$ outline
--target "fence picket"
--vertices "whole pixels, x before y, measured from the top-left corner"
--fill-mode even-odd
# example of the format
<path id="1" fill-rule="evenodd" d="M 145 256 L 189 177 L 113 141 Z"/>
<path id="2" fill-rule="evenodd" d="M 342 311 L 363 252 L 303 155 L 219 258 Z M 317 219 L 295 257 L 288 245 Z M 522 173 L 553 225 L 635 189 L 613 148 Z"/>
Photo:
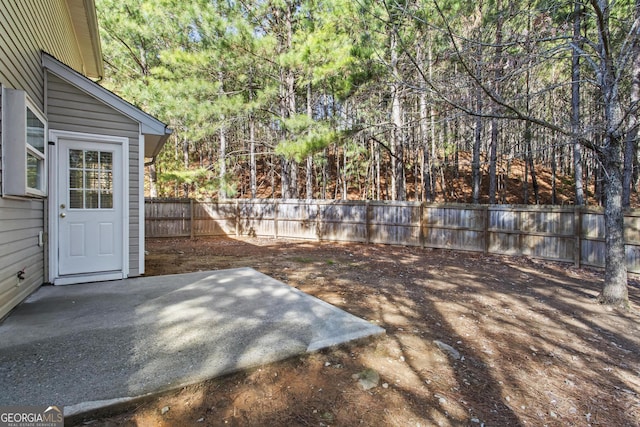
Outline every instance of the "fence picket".
<path id="1" fill-rule="evenodd" d="M 526 256 L 600 267 L 604 266 L 604 231 L 602 209 L 548 206 L 444 204 L 423 204 L 415 202 L 306 200 L 283 200 L 245 199 L 205 202 L 188 199 L 147 199 L 145 205 L 146 219 L 145 231 L 147 237 L 190 237 L 230 235 L 325 241 L 394 244 Z M 625 234 L 628 271 L 640 274 L 640 209 L 625 213 Z"/>

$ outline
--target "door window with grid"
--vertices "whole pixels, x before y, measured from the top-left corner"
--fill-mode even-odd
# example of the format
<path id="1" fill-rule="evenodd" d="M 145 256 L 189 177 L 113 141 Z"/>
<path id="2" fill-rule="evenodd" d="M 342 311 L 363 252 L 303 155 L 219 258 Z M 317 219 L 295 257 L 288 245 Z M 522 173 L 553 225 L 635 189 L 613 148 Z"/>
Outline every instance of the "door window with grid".
<path id="1" fill-rule="evenodd" d="M 69 149 L 69 209 L 113 209 L 113 153 L 108 151 L 85 150 Z"/>

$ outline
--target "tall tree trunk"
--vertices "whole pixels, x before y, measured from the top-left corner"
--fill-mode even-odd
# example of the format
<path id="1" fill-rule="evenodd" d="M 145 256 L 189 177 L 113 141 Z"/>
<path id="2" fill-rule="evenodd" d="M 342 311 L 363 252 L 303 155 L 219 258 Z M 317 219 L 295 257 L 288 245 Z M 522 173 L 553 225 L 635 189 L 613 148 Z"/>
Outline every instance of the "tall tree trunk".
<path id="1" fill-rule="evenodd" d="M 491 121 L 491 136 L 489 152 L 489 204 L 496 204 L 497 180 L 497 158 L 499 131 L 499 121 L 495 116 Z M 496 22 L 496 50 L 494 60 L 494 91 L 498 94 L 500 87 L 500 83 L 502 76 L 502 61 L 503 23 L 504 19 L 501 0 L 497 0 L 495 8 L 498 14 Z M 494 116 L 498 114 L 500 110 L 498 106 L 494 106 Z"/>
<path id="2" fill-rule="evenodd" d="M 556 150 L 557 152 L 557 142 L 554 140 L 552 148 L 551 166 L 552 170 L 552 195 L 551 204 L 556 206 L 557 202 L 557 158 L 556 160 L 557 155 Z"/>
<path id="3" fill-rule="evenodd" d="M 640 41 L 633 44 L 633 61 L 631 73 L 632 82 L 630 98 L 630 110 L 628 126 L 624 146 L 624 166 L 623 189 L 623 208 L 629 208 L 631 204 L 631 194 L 633 186 L 634 176 L 638 174 L 635 170 L 638 150 L 637 135 L 638 137 L 638 123 L 637 114 L 640 101 Z M 636 19 L 640 19 L 640 0 L 636 0 L 636 7 L 635 13 Z"/>
<path id="4" fill-rule="evenodd" d="M 329 167 L 330 153 L 329 148 L 324 147 L 323 151 L 323 155 L 322 172 L 321 170 L 322 178 L 322 190 L 321 199 L 326 199 L 327 197 L 328 186 L 329 176 Z M 326 89 L 327 88 L 323 87 L 323 114 L 324 118 L 329 117 L 329 105 L 327 101 L 327 96 Z"/>
<path id="5" fill-rule="evenodd" d="M 322 190 L 321 199 L 325 199 L 327 198 L 328 172 L 328 167 L 329 157 L 328 150 L 326 147 L 323 151 L 323 158 L 324 160 L 322 164 Z"/>
<path id="6" fill-rule="evenodd" d="M 369 162 L 367 181 L 366 190 L 366 195 L 365 200 L 375 199 L 375 160 L 374 145 L 370 139 L 366 135 L 365 137 L 368 142 Z"/>
<path id="7" fill-rule="evenodd" d="M 491 135 L 489 159 L 489 204 L 496 204 L 497 182 L 497 154 L 498 148 L 499 126 L 498 119 L 494 118 L 491 121 Z"/>
<path id="8" fill-rule="evenodd" d="M 428 141 L 424 141 L 422 148 L 421 167 L 422 182 L 423 192 L 423 200 L 427 202 L 433 202 L 434 198 L 433 188 L 432 183 L 432 166 L 430 161 L 429 152 L 429 148 L 427 142 Z"/>
<path id="9" fill-rule="evenodd" d="M 226 133 L 224 127 L 220 127 L 220 140 L 219 173 L 220 186 L 219 189 L 219 199 L 225 199 L 227 198 L 226 167 L 226 147 L 227 143 L 226 138 Z"/>
<path id="10" fill-rule="evenodd" d="M 333 198 L 336 199 L 338 198 L 338 194 L 340 187 L 341 172 L 340 169 L 340 157 L 338 147 L 336 146 L 335 150 L 336 170 L 335 172 L 336 176 L 334 194 Z"/>
<path id="11" fill-rule="evenodd" d="M 610 32 L 609 16 L 611 4 L 608 0 L 591 0 L 591 4 L 598 17 L 597 21 L 599 41 L 598 47 L 599 51 L 600 71 L 598 75 L 598 82 L 602 95 L 604 118 L 603 139 L 599 156 L 604 172 L 604 212 L 605 234 L 605 277 L 602 291 L 597 299 L 602 303 L 629 307 L 624 239 L 624 218 L 622 204 L 622 154 L 623 138 L 621 134 L 622 116 L 620 109 L 619 90 L 615 64 L 611 47 L 612 40 Z"/>
<path id="12" fill-rule="evenodd" d="M 381 172 L 380 148 L 379 144 L 376 144 L 375 153 L 376 176 L 376 200 L 382 200 Z"/>
<path id="13" fill-rule="evenodd" d="M 480 203 L 481 183 L 481 175 L 480 160 L 481 144 L 484 120 L 482 116 L 483 112 L 483 95 L 481 87 L 475 87 L 475 110 L 477 114 L 475 122 L 472 156 L 472 202 L 476 204 Z M 476 56 L 475 77 L 478 82 L 482 82 L 483 52 L 482 33 L 481 28 L 478 28 L 476 51 Z M 478 22 L 478 26 L 482 26 L 483 6 L 483 2 L 481 1 L 477 4 Z"/>
<path id="14" fill-rule="evenodd" d="M 582 158 L 582 146 L 579 140 L 579 134 L 581 129 L 580 122 L 580 55 L 577 48 L 572 50 L 572 64 L 571 68 L 572 72 L 571 93 L 571 125 L 573 136 L 573 152 L 575 191 L 575 204 L 581 206 L 585 204 Z M 582 45 L 580 32 L 582 17 L 582 0 L 575 0 L 574 5 L 573 38 L 573 42 L 578 49 Z"/>
<path id="15" fill-rule="evenodd" d="M 285 199 L 290 198 L 290 162 L 282 155 L 280 159 L 281 170 L 280 174 L 281 198 Z M 285 79 L 285 71 L 283 68 L 280 72 L 280 116 L 283 123 L 288 117 L 287 93 Z M 280 133 L 281 143 L 287 140 L 287 132 L 283 124 Z"/>
<path id="16" fill-rule="evenodd" d="M 283 121 L 295 114 L 296 109 L 295 86 L 295 72 L 287 65 L 283 65 L 280 70 L 279 80 L 280 88 L 280 116 Z M 282 19 L 283 31 L 283 36 L 279 44 L 279 53 L 291 52 L 293 42 L 293 30 L 294 6 L 291 1 L 286 0 L 282 6 L 282 9 L 275 9 L 275 15 Z M 290 198 L 296 198 L 298 194 L 297 171 L 297 165 L 293 162 L 282 156 L 281 161 L 281 184 L 282 192 L 281 197 L 285 199 Z M 288 136 L 286 130 L 282 128 L 281 135 L 281 140 L 285 142 Z"/>
<path id="17" fill-rule="evenodd" d="M 598 298 L 601 303 L 617 305 L 628 306 L 627 272 L 624 239 L 624 219 L 622 203 L 622 174 L 620 161 L 622 141 L 614 135 L 608 135 L 609 142 L 605 141 L 605 149 L 600 158 L 604 171 L 604 211 L 605 233 L 605 275 L 603 288 Z"/>
<path id="18" fill-rule="evenodd" d="M 313 199 L 314 170 L 313 163 L 313 155 L 311 154 L 307 156 L 306 163 L 306 196 L 307 200 Z M 307 86 L 307 115 L 311 121 L 313 119 L 312 89 L 310 81 Z"/>
<path id="19" fill-rule="evenodd" d="M 604 202 L 603 181 L 604 183 L 603 174 L 603 168 L 599 161 L 600 160 L 595 160 L 592 165 L 594 185 L 594 196 L 596 200 L 598 206 L 603 206 Z"/>
<path id="20" fill-rule="evenodd" d="M 396 31 L 392 28 L 390 36 L 390 47 L 392 78 L 391 88 L 392 108 L 391 117 L 392 121 L 391 138 L 392 160 L 392 200 L 405 200 L 406 196 L 404 166 L 404 138 L 403 113 L 401 97 L 401 78 L 399 66 L 398 43 Z"/>
<path id="21" fill-rule="evenodd" d="M 441 162 L 439 170 L 441 179 L 442 187 L 442 192 L 444 200 L 446 203 L 448 200 L 447 187 L 446 178 L 444 172 L 444 166 Z"/>
<path id="22" fill-rule="evenodd" d="M 528 188 L 529 183 L 528 179 L 529 175 L 529 160 L 528 162 L 529 155 L 528 151 L 529 145 L 525 143 L 525 152 L 524 171 L 522 183 L 523 187 L 523 204 L 528 205 L 529 203 L 529 186 Z"/>
<path id="23" fill-rule="evenodd" d="M 430 150 L 429 141 L 429 116 L 427 94 L 427 88 L 426 83 L 422 80 L 419 98 L 420 130 L 420 145 L 422 150 L 421 163 L 422 189 L 422 197 L 425 202 L 433 202 L 433 194 L 431 182 L 431 162 L 429 150 Z M 418 60 L 420 64 L 425 64 L 424 51 L 422 45 L 419 45 Z M 431 39 L 429 36 L 429 64 L 428 62 L 429 72 L 431 72 Z"/>
<path id="24" fill-rule="evenodd" d="M 420 188 L 420 176 L 421 174 L 420 163 L 419 159 L 421 158 L 419 150 L 415 149 L 411 151 L 414 153 L 414 160 L 413 164 L 414 166 L 413 170 L 414 180 L 414 191 L 413 193 L 414 201 L 420 201 L 422 200 Z"/>
<path id="25" fill-rule="evenodd" d="M 253 111 L 250 111 L 248 117 L 249 136 L 250 164 L 250 188 L 251 198 L 254 199 L 257 197 L 257 175 L 256 152 L 255 117 Z M 251 72 L 249 79 L 249 102 L 253 104 L 254 96 L 253 75 Z"/>
<path id="26" fill-rule="evenodd" d="M 439 175 L 441 183 L 441 187 L 443 198 L 445 202 L 449 201 L 448 186 L 447 187 L 448 182 L 445 175 L 446 161 L 446 150 L 443 150 L 443 159 L 438 162 L 438 167 L 437 172 Z M 445 147 L 445 127 L 444 125 L 440 127 L 439 138 L 439 147 Z"/>
<path id="27" fill-rule="evenodd" d="M 252 112 L 249 116 L 249 128 L 250 150 L 250 186 L 251 198 L 257 198 L 257 175 L 256 152 L 255 123 L 255 119 Z"/>
<path id="28" fill-rule="evenodd" d="M 483 130 L 483 118 L 481 117 L 483 108 L 483 103 L 481 89 L 476 87 L 476 111 L 477 115 L 475 120 L 474 139 L 472 154 L 472 202 L 476 204 L 480 203 L 481 180 L 480 157 L 482 132 Z M 476 71 L 479 81 L 481 77 L 481 63 L 481 44 L 478 42 L 478 63 Z"/>
<path id="29" fill-rule="evenodd" d="M 348 174 L 347 161 L 347 153 L 346 146 L 347 145 L 343 146 L 343 174 L 342 183 L 343 187 L 342 192 L 342 198 L 343 200 L 347 200 L 348 196 L 348 177 L 347 172 Z"/>
<path id="30" fill-rule="evenodd" d="M 527 157 L 526 161 L 528 162 L 530 171 L 531 177 L 532 186 L 534 194 L 534 204 L 540 204 L 539 192 L 539 188 L 533 153 L 532 146 L 532 131 L 530 128 L 530 122 L 526 122 L 526 127 L 528 128 L 525 132 L 525 136 L 527 147 Z"/>
<path id="31" fill-rule="evenodd" d="M 286 159 L 285 157 L 281 157 L 280 161 L 281 165 L 281 198 L 288 199 L 292 197 L 291 194 L 291 162 Z"/>
<path id="32" fill-rule="evenodd" d="M 295 76 L 294 71 L 288 68 L 286 77 L 287 89 L 287 117 L 293 116 L 296 112 L 296 99 Z M 287 198 L 291 198 L 295 199 L 299 198 L 298 173 L 298 163 L 294 160 L 287 160 L 290 180 L 289 191 Z M 293 38 L 293 34 L 291 29 L 290 37 Z"/>
<path id="33" fill-rule="evenodd" d="M 270 198 L 275 198 L 276 186 L 276 170 L 275 172 L 276 163 L 273 156 L 270 156 L 270 160 L 269 164 L 270 168 L 271 192 Z"/>
<path id="34" fill-rule="evenodd" d="M 221 114 L 221 124 L 219 132 L 220 149 L 219 154 L 219 190 L 218 195 L 219 199 L 226 199 L 228 195 L 227 190 L 226 152 L 227 148 L 226 131 L 224 124 L 225 116 Z M 219 72 L 218 76 L 219 90 L 219 97 L 224 98 L 224 77 L 222 72 Z"/>
<path id="35" fill-rule="evenodd" d="M 149 189 L 149 194 L 151 198 L 155 198 L 158 197 L 157 184 L 157 173 L 155 161 L 149 165 L 149 176 L 150 180 Z"/>
<path id="36" fill-rule="evenodd" d="M 432 102 L 429 109 L 430 123 L 429 127 L 430 137 L 430 150 L 429 161 L 430 167 L 429 176 L 430 180 L 427 184 L 430 186 L 431 202 L 436 200 L 436 157 L 436 110 L 433 102 Z M 433 57 L 433 41 L 431 37 L 429 39 L 428 51 L 429 79 L 433 82 L 433 66 L 434 62 Z"/>
<path id="37" fill-rule="evenodd" d="M 183 165 L 185 170 L 189 170 L 190 163 L 189 152 L 189 142 L 186 138 L 184 139 L 183 140 Z M 189 184 L 187 183 L 183 183 L 183 187 L 184 195 L 185 197 L 189 197 Z"/>
<path id="38" fill-rule="evenodd" d="M 539 192 L 533 155 L 532 142 L 532 126 L 530 121 L 526 121 L 525 124 L 524 140 L 526 145 L 526 156 L 525 160 L 529 167 L 534 194 L 534 200 L 535 204 L 539 204 Z M 532 44 L 529 38 L 531 31 L 531 14 L 528 14 L 526 43 L 528 55 L 527 61 L 528 63 L 525 75 L 525 106 L 527 115 L 531 115 L 531 72 L 533 57 Z M 525 203 L 528 203 L 528 193 L 525 201 Z M 529 10 L 531 10 L 531 3 L 529 3 Z M 528 182 L 527 184 L 527 194 L 528 192 Z"/>

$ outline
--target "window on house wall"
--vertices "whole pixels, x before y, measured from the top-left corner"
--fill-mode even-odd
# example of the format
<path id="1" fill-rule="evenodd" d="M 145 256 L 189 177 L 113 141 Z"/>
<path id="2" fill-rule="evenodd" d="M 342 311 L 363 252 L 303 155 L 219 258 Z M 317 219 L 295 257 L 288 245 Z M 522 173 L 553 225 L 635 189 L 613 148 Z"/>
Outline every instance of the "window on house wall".
<path id="1" fill-rule="evenodd" d="M 45 186 L 46 180 L 45 181 L 46 137 L 46 120 L 28 103 L 26 107 L 26 185 L 27 193 L 41 194 L 45 194 L 46 190 Z"/>
<path id="2" fill-rule="evenodd" d="M 4 195 L 40 197 L 46 196 L 46 162 L 47 140 L 47 121 L 43 114 L 29 98 L 24 91 L 4 88 L 2 92 L 2 182 Z"/>

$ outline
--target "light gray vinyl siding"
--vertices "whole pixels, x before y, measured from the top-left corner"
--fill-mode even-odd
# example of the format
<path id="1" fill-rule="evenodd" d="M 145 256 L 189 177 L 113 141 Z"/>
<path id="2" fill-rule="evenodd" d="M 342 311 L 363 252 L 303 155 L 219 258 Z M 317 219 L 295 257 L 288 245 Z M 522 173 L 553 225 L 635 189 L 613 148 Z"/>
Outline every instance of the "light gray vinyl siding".
<path id="1" fill-rule="evenodd" d="M 44 250 L 39 245 L 39 233 L 44 229 L 44 200 L 25 200 L 0 198 L 0 319 L 27 296 L 39 287 L 44 281 Z M 1 93 L 0 89 L 0 141 L 2 141 L 2 128 Z M 25 269 L 25 280 L 18 280 L 18 272 Z M 1 182 L 1 149 L 0 151 L 0 186 Z"/>
<path id="2" fill-rule="evenodd" d="M 140 237 L 139 216 L 141 212 L 144 216 L 144 206 L 140 212 L 139 202 L 140 194 L 140 181 L 143 177 L 140 176 L 139 159 L 140 161 L 139 150 L 139 138 L 137 136 L 133 145 L 130 138 L 129 163 L 129 185 L 130 189 L 129 196 L 129 254 L 129 263 L 130 271 L 129 276 L 140 276 L 139 262 L 140 256 Z"/>
<path id="3" fill-rule="evenodd" d="M 43 203 L 39 201 L 26 202 L 18 200 L 7 200 L 0 198 L 0 319 L 4 317 L 11 309 L 42 284 L 44 256 L 42 248 L 37 246 L 38 234 L 42 229 L 43 219 Z M 25 281 L 19 281 L 16 274 L 25 267 Z M 1 89 L 0 92 L 0 142 L 2 137 L 1 130 L 2 113 L 1 108 Z M 1 149 L 0 151 L 0 173 L 1 171 Z"/>
<path id="4" fill-rule="evenodd" d="M 82 68 L 82 60 L 65 0 L 1 0 L 0 5 L 0 86 L 16 89 L 25 90 L 37 107 L 44 111 L 44 81 L 41 63 L 41 51 L 45 50 L 76 69 Z M 0 318 L 7 314 L 10 310 L 38 287 L 44 283 L 44 249 L 38 245 L 38 234 L 44 231 L 44 200 L 0 198 Z M 26 266 L 25 280 L 19 281 L 16 274 Z M 3 138 L 0 134 L 0 146 Z"/>
<path id="5" fill-rule="evenodd" d="M 0 84 L 0 197 L 2 194 L 2 148 L 1 150 L 2 142 L 2 84 Z"/>
<path id="6" fill-rule="evenodd" d="M 25 90 L 36 104 L 42 109 L 44 102 L 43 72 L 41 65 L 41 50 L 45 51 L 77 70 L 82 70 L 82 56 L 75 38 L 74 30 L 65 0 L 1 0 L 0 5 L 0 83 L 11 88 Z"/>
<path id="7" fill-rule="evenodd" d="M 0 198 L 0 319 L 4 316 L 16 305 L 41 285 L 44 281 L 44 249 L 38 245 L 39 233 L 43 230 L 44 216 L 44 200 L 32 200 L 28 201 Z M 19 280 L 17 273 L 25 268 L 25 280 Z"/>
<path id="8" fill-rule="evenodd" d="M 49 129 L 123 137 L 128 138 L 129 144 L 129 258 L 129 276 L 136 276 L 140 274 L 139 269 L 139 212 L 140 181 L 139 166 L 139 123 L 113 109 L 102 102 L 71 85 L 54 75 L 47 73 L 47 84 L 48 92 L 46 113 L 49 121 Z"/>

